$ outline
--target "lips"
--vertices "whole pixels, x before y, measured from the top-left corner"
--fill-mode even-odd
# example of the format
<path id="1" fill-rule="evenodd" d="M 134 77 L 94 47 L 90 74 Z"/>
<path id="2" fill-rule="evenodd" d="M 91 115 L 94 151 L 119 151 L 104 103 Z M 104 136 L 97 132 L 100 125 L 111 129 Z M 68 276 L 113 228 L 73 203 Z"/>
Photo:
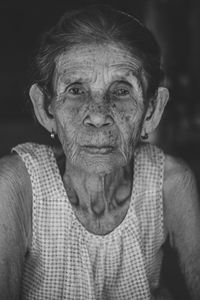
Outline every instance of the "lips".
<path id="1" fill-rule="evenodd" d="M 109 145 L 98 146 L 90 145 L 86 145 L 88 146 L 84 146 L 82 147 L 84 151 L 85 151 L 91 154 L 107 154 L 113 152 L 114 148 L 115 149 L 114 147 Z"/>

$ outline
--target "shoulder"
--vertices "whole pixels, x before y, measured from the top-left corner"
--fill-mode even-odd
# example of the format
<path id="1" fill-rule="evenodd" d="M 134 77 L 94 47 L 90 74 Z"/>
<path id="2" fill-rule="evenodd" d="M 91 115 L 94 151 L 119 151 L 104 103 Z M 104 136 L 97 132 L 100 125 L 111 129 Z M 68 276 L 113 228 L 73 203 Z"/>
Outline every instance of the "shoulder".
<path id="1" fill-rule="evenodd" d="M 0 159 L 0 215 L 1 223 L 4 226 L 0 228 L 7 228 L 8 231 L 13 232 L 17 230 L 16 234 L 21 234 L 20 231 L 23 231 L 23 235 L 22 237 L 24 241 L 28 246 L 29 241 L 28 240 L 31 234 L 31 221 L 32 199 L 32 190 L 31 186 L 30 177 L 24 163 L 21 159 L 17 154 L 11 154 L 13 155 L 6 156 Z"/>
<path id="2" fill-rule="evenodd" d="M 189 166 L 182 160 L 180 159 L 167 155 L 165 156 L 164 175 L 164 190 L 165 194 L 169 192 L 170 192 L 171 189 L 175 190 L 182 185 L 185 187 L 185 183 L 187 186 L 195 180 L 195 178 Z"/>
<path id="3" fill-rule="evenodd" d="M 200 200 L 195 177 L 188 165 L 181 161 L 170 157 L 166 157 L 164 183 L 164 217 L 165 225 L 168 235 L 171 247 L 175 249 L 177 254 L 180 267 L 192 299 L 200 299 Z"/>
<path id="4" fill-rule="evenodd" d="M 19 192 L 20 191 L 25 193 L 25 194 L 29 193 L 31 196 L 31 185 L 30 178 L 28 174 L 28 172 L 24 163 L 21 159 L 17 154 L 13 154 L 4 157 L 0 159 L 0 188 L 9 189 L 7 190 L 11 192 L 10 188 L 12 188 L 12 192 L 14 192 L 14 190 Z"/>
<path id="5" fill-rule="evenodd" d="M 0 299 L 16 299 L 19 295 L 25 255 L 28 249 L 31 237 L 31 220 L 30 216 L 31 196 L 31 189 L 28 175 L 25 167 L 22 161 L 17 155 L 10 155 L 0 159 L 0 261 L 1 265 L 0 272 Z"/>
<path id="6" fill-rule="evenodd" d="M 164 173 L 164 195 L 165 197 L 184 191 L 190 192 L 194 191 L 194 187 L 196 187 L 196 182 L 195 177 L 191 169 L 188 164 L 187 164 L 182 160 L 168 155 L 167 154 L 165 158 Z"/>
<path id="7" fill-rule="evenodd" d="M 183 161 L 179 159 L 170 156 L 166 156 L 164 170 L 164 182 L 163 186 L 164 206 L 164 216 L 165 224 L 169 234 L 172 236 L 176 236 L 187 228 L 188 231 L 191 227 L 191 231 L 196 228 L 198 218 L 200 221 L 199 198 L 195 176 L 189 166 Z M 182 237 L 185 234 L 181 234 Z"/>

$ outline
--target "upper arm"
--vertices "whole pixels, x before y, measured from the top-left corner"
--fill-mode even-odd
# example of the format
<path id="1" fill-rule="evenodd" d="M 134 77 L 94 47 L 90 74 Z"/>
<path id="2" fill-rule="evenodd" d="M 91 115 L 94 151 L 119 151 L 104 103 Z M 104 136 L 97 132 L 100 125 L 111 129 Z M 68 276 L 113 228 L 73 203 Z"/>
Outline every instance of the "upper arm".
<path id="1" fill-rule="evenodd" d="M 12 155 L 1 159 L 0 162 L 0 299 L 4 300 L 19 299 L 20 287 L 23 266 L 25 254 L 28 246 L 28 236 L 30 232 L 31 201 L 31 189 L 30 180 L 25 167 L 20 158 L 16 155 Z"/>
<path id="2" fill-rule="evenodd" d="M 165 224 L 169 234 L 171 246 L 175 248 L 178 254 L 181 269 L 185 278 L 189 290 L 193 299 L 200 299 L 200 208 L 199 206 L 200 202 L 195 178 L 189 167 L 184 163 L 169 157 L 168 156 L 166 163 L 164 189 Z"/>

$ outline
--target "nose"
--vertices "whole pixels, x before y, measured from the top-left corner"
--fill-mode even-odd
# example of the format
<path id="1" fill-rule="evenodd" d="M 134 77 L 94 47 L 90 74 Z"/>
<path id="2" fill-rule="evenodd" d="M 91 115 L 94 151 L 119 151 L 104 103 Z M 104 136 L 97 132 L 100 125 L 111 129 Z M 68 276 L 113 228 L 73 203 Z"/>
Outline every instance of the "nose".
<path id="1" fill-rule="evenodd" d="M 99 128 L 106 126 L 110 126 L 113 125 L 114 122 L 112 117 L 108 115 L 101 113 L 93 112 L 86 116 L 86 117 L 83 122 L 85 126 L 89 126 Z"/>

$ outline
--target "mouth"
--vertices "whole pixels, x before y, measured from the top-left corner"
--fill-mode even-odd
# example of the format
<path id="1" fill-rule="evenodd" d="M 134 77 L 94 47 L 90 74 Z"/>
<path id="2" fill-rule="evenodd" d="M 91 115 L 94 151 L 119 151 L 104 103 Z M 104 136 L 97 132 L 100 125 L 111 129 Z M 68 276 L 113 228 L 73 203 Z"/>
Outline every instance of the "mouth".
<path id="1" fill-rule="evenodd" d="M 102 146 L 86 145 L 88 146 L 83 146 L 82 149 L 87 152 L 91 154 L 108 154 L 114 151 L 115 148 L 112 146 Z"/>

